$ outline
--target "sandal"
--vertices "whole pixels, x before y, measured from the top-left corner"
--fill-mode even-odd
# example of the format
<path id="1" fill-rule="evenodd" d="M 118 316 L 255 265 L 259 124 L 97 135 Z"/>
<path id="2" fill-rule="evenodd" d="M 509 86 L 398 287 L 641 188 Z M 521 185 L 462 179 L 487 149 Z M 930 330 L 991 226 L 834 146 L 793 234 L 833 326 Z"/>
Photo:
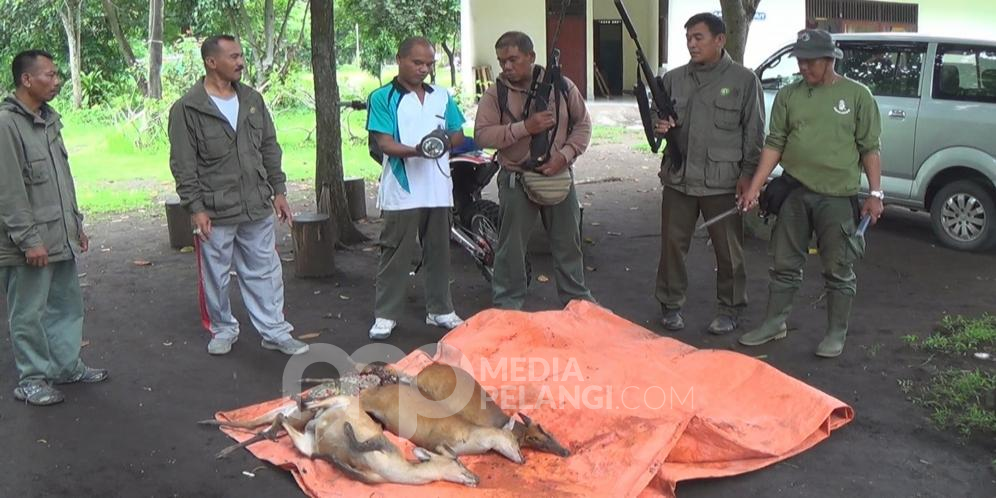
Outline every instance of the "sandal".
<path id="1" fill-rule="evenodd" d="M 53 405 L 64 401 L 64 396 L 61 391 L 53 387 L 43 380 L 37 380 L 33 381 L 26 381 L 19 385 L 14 391 L 14 397 L 19 401 L 23 401 L 30 405 L 39 406 L 44 406 Z"/>

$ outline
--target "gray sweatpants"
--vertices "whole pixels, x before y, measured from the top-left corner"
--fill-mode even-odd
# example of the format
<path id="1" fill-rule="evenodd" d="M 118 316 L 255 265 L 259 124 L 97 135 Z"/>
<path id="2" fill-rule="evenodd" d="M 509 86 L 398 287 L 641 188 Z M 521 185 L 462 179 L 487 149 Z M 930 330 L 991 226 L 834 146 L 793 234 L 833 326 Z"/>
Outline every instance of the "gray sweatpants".
<path id="1" fill-rule="evenodd" d="M 281 264 L 275 246 L 274 215 L 265 219 L 232 225 L 213 225 L 208 241 L 201 241 L 199 237 L 195 237 L 199 268 L 199 291 L 202 325 L 216 337 L 231 338 L 239 335 L 239 324 L 232 314 L 229 296 L 230 271 L 234 265 L 244 303 L 254 327 L 266 340 L 277 341 L 285 339 L 294 328 L 283 318 L 284 294 Z"/>

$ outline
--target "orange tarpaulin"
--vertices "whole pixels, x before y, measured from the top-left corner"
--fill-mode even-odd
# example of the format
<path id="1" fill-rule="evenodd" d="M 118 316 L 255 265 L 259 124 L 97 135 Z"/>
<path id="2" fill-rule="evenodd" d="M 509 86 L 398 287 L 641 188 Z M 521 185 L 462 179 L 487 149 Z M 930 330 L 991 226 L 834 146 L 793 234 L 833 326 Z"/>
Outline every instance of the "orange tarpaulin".
<path id="1" fill-rule="evenodd" d="M 562 311 L 532 313 L 492 310 L 482 312 L 443 338 L 434 359 L 420 351 L 413 352 L 396 365 L 411 375 L 433 360 L 462 366 L 474 375 L 508 413 L 521 411 L 553 433 L 573 454 L 567 458 L 525 450 L 526 464 L 517 465 L 496 454 L 460 457 L 482 479 L 477 489 L 441 482 L 422 486 L 368 485 L 348 479 L 326 463 L 301 457 L 285 437 L 276 443 L 265 441 L 249 447 L 254 455 L 291 471 L 304 492 L 313 497 L 354 496 L 569 496 L 642 497 L 673 496 L 676 483 L 681 480 L 727 476 L 759 469 L 808 449 L 854 418 L 852 409 L 840 401 L 776 370 L 768 364 L 735 352 L 697 349 L 676 340 L 659 336 L 596 305 L 575 300 Z M 249 419 L 287 400 L 277 400 L 217 415 L 221 420 Z M 225 429 L 237 441 L 250 437 L 245 431 Z"/>

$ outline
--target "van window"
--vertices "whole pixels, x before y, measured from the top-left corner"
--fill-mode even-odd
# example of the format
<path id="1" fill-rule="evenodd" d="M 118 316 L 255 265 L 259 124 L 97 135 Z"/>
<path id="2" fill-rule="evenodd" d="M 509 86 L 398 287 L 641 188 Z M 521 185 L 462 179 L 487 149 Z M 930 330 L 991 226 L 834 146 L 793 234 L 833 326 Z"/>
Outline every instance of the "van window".
<path id="1" fill-rule="evenodd" d="M 802 79 L 796 59 L 789 56 L 789 50 L 784 48 L 784 52 L 764 67 L 760 76 L 761 80 L 762 88 L 769 91 L 777 91 L 785 87 Z"/>
<path id="2" fill-rule="evenodd" d="M 965 45 L 939 44 L 935 61 L 935 75 L 933 85 L 933 98 L 938 99 L 996 103 L 996 47 L 971 46 Z"/>
<path id="3" fill-rule="evenodd" d="M 866 85 L 874 96 L 905 97 L 919 98 L 920 79 L 926 51 L 926 44 L 895 45 L 858 43 L 841 43 L 840 47 L 845 55 L 838 63 L 836 72 Z"/>

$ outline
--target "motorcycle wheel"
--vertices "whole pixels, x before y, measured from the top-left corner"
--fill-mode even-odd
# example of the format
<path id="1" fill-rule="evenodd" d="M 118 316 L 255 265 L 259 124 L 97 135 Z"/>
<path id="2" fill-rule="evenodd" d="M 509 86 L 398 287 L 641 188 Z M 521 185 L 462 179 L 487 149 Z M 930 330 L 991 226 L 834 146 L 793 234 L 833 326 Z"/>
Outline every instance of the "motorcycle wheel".
<path id="1" fill-rule="evenodd" d="M 472 202 L 465 211 L 465 225 L 470 231 L 486 240 L 490 248 L 491 253 L 489 262 L 479 264 L 481 271 L 488 283 L 492 281 L 494 269 L 493 264 L 494 252 L 497 248 L 500 225 L 500 211 L 498 203 L 488 200 L 483 199 Z M 531 263 L 527 257 L 525 264 L 527 285 L 531 285 Z"/>

